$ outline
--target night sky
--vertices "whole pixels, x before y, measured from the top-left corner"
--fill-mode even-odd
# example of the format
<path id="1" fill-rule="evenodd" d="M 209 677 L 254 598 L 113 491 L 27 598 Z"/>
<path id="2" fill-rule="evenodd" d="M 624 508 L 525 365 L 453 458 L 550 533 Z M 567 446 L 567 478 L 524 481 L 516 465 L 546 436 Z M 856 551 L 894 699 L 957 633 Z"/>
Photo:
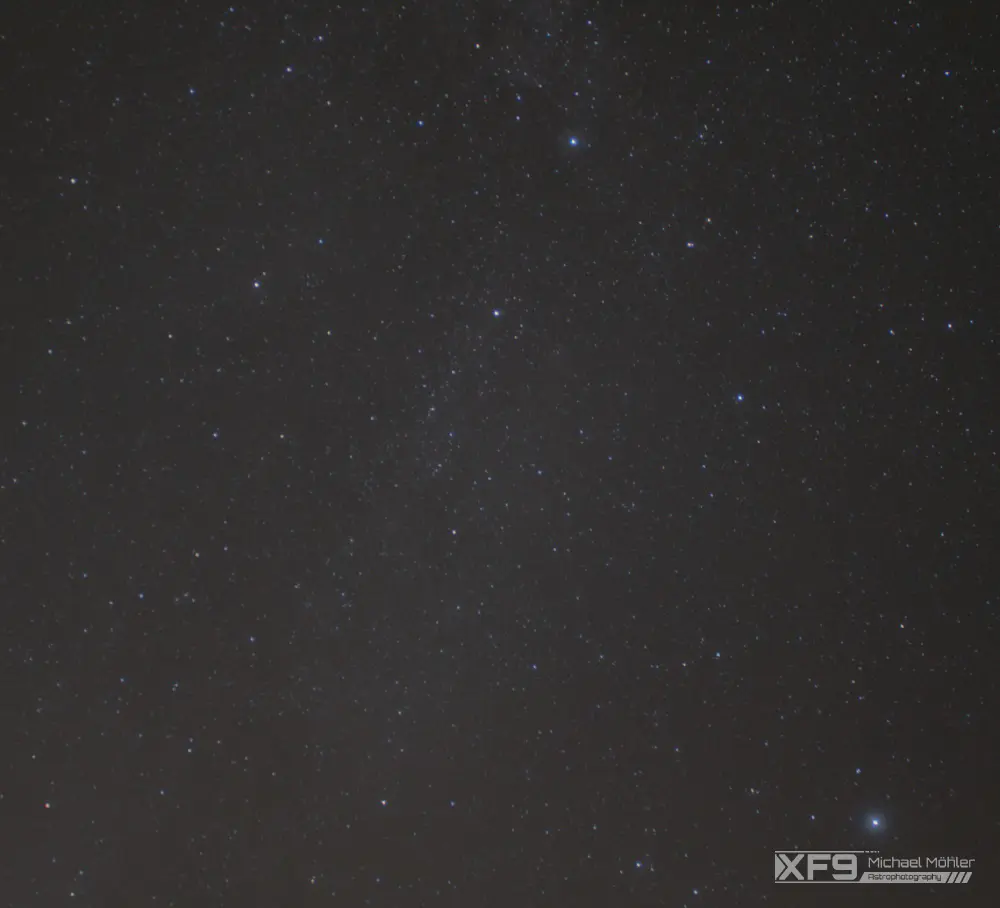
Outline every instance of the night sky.
<path id="1" fill-rule="evenodd" d="M 998 468 L 998 18 L 990 3 L 689 3 L 463 2 L 228 6 L 223 3 L 12 4 L 0 29 L 0 587 L 1 623 L 0 900 L 8 906 L 688 906 L 836 903 L 828 887 L 776 887 L 772 850 L 797 847 L 977 857 L 977 871 L 964 889 L 858 886 L 842 904 L 996 904 L 1000 855 Z"/>

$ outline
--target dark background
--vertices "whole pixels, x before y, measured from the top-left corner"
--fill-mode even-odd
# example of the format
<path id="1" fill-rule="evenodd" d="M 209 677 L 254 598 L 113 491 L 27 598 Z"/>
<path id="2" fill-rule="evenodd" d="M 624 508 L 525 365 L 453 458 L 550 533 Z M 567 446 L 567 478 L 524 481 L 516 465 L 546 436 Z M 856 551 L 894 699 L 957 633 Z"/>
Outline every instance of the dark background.
<path id="1" fill-rule="evenodd" d="M 996 904 L 997 806 L 997 211 L 997 13 L 990 4 L 534 3 L 344 4 L 12 4 L 0 27 L 0 497 L 3 733 L 0 754 L 0 897 L 6 905 L 710 906 L 759 904 Z M 972 883 L 940 893 L 917 887 L 779 889 L 772 881 L 772 850 L 797 847 L 977 857 Z"/>

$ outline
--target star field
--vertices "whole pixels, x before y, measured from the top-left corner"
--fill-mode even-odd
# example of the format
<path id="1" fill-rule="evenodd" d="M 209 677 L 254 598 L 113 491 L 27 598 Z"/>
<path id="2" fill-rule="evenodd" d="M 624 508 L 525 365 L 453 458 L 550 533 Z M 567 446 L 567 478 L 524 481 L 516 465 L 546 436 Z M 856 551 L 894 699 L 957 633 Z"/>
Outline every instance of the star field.
<path id="1" fill-rule="evenodd" d="M 0 29 L 0 331 L 4 430 L 0 458 L 0 588 L 4 607 L 3 894 L 9 905 L 687 906 L 802 903 L 772 881 L 773 849 L 874 849 L 977 857 L 967 904 L 996 904 L 989 863 L 1000 845 L 993 738 L 997 707 L 997 196 L 997 14 L 988 5 L 765 3 L 746 6 L 465 2 L 334 7 L 308 3 L 25 6 Z M 893 886 L 852 889 L 857 905 L 911 904 L 912 894 Z"/>

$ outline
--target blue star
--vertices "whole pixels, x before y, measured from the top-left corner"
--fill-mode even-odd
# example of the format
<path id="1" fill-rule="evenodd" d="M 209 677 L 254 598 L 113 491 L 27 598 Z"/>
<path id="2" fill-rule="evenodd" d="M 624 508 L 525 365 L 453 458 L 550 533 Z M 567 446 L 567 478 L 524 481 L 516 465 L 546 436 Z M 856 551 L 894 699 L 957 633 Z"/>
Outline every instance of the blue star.
<path id="1" fill-rule="evenodd" d="M 578 147 L 580 143 L 579 137 L 573 136 L 568 139 L 570 147 Z"/>

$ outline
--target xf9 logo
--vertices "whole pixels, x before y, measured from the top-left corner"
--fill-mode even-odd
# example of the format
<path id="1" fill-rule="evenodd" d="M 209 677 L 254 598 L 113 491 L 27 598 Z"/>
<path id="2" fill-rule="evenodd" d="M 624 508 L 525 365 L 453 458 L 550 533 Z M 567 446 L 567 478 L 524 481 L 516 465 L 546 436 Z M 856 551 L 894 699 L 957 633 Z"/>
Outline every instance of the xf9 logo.
<path id="1" fill-rule="evenodd" d="M 799 883 L 804 882 L 846 882 L 855 881 L 858 876 L 858 862 L 857 855 L 853 853 L 815 852 L 775 852 L 774 873 L 775 882 Z"/>

